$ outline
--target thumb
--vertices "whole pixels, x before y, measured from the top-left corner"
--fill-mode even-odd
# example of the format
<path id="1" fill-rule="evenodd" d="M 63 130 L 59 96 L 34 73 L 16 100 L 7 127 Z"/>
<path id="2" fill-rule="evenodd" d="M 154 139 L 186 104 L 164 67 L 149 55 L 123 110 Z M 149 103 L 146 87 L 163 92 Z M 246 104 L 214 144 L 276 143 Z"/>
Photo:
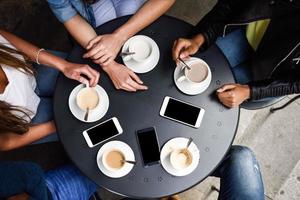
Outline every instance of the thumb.
<path id="1" fill-rule="evenodd" d="M 189 57 L 190 54 L 188 50 L 187 49 L 182 51 L 181 52 L 179 56 L 181 56 L 179 57 L 183 59 Z"/>
<path id="2" fill-rule="evenodd" d="M 236 86 L 233 84 L 226 84 L 228 85 L 223 85 L 222 87 L 217 90 L 217 92 L 221 93 L 219 92 L 225 92 L 223 91 L 234 89 Z"/>

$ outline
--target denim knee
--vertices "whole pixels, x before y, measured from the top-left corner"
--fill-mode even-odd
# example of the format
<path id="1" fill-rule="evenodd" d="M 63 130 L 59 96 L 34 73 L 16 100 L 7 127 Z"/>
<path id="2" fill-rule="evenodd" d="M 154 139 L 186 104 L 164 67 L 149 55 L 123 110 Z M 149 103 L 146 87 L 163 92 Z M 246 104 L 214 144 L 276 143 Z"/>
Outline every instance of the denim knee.
<path id="1" fill-rule="evenodd" d="M 230 164 L 233 169 L 233 170 L 236 174 L 236 178 L 240 180 L 239 184 L 241 188 L 239 188 L 243 191 L 242 195 L 243 199 L 255 199 L 257 200 L 264 199 L 264 192 L 262 179 L 258 162 L 253 152 L 248 147 L 240 146 L 233 146 L 230 151 L 230 161 L 229 166 Z"/>

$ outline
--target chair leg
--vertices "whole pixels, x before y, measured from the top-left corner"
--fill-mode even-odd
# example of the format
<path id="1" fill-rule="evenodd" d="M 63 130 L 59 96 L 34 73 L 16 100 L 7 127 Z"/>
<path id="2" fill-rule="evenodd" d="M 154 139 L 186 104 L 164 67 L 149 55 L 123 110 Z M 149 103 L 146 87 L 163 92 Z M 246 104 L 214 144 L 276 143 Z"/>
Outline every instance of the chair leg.
<path id="1" fill-rule="evenodd" d="M 279 107 L 275 107 L 274 109 L 274 107 L 270 108 L 270 112 L 273 113 L 276 111 L 280 110 L 284 108 L 296 100 L 300 98 L 300 95 L 298 95 L 296 96 L 283 105 Z"/>

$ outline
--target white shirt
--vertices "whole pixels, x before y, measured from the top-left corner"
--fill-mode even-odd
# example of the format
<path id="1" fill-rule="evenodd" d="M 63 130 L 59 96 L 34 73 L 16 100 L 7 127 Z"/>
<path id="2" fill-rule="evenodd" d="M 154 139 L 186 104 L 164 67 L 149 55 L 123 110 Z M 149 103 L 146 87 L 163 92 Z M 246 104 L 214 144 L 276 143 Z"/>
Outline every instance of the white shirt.
<path id="1" fill-rule="evenodd" d="M 9 82 L 4 91 L 0 96 L 0 100 L 21 108 L 26 108 L 22 109 L 30 116 L 31 120 L 36 114 L 40 99 L 35 92 L 36 84 L 36 78 L 32 75 L 12 67 L 2 64 L 1 66 L 6 75 Z M 7 46 L 16 49 L 3 37 L 0 33 L 0 43 L 1 43 Z M 20 55 L 13 55 L 23 60 L 25 59 Z M 14 114 L 20 114 L 19 112 Z M 25 119 L 29 121 L 30 119 Z"/>

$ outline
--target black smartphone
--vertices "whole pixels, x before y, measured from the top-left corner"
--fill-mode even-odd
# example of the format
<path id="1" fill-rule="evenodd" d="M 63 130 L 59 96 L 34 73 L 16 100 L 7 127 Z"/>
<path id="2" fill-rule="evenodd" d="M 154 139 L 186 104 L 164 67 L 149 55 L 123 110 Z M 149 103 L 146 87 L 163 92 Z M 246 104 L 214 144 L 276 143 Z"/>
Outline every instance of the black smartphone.
<path id="1" fill-rule="evenodd" d="M 154 127 L 144 129 L 140 130 L 137 131 L 138 144 L 139 142 L 140 149 L 142 156 L 143 162 L 145 167 L 160 163 L 160 149 L 159 144 L 157 138 L 156 132 Z"/>

